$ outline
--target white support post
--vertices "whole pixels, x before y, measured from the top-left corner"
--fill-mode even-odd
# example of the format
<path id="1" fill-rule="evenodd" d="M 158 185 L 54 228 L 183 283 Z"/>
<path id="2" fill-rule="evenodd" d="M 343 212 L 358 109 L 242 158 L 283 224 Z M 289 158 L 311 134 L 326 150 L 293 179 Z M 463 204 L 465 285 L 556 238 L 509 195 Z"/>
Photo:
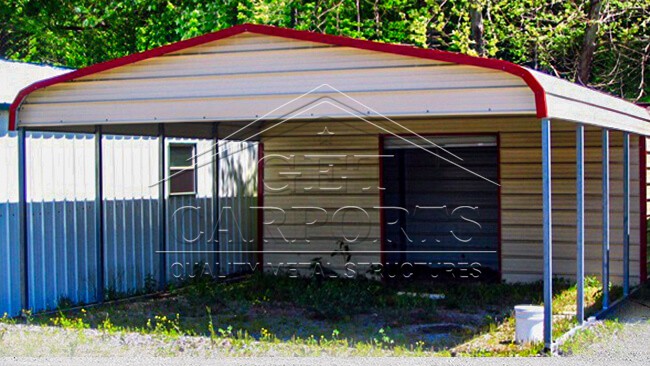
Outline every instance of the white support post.
<path id="1" fill-rule="evenodd" d="M 583 125 L 576 126 L 576 199 L 577 203 L 576 212 L 577 240 L 577 271 L 576 275 L 577 281 L 577 303 L 576 318 L 580 326 L 584 323 L 584 235 L 585 231 L 584 224 L 584 133 L 585 129 Z"/>
<path id="2" fill-rule="evenodd" d="M 609 262 L 610 240 L 609 224 L 610 218 L 609 212 L 610 206 L 609 194 L 610 190 L 609 177 L 609 131 L 603 128 L 602 133 L 602 215 L 602 283 L 603 287 L 602 308 L 604 310 L 608 309 L 609 305 Z"/>
<path id="3" fill-rule="evenodd" d="M 551 176 L 551 121 L 547 118 L 541 119 L 542 135 L 542 176 L 543 208 L 543 248 L 544 252 L 543 259 L 543 280 L 544 314 L 544 342 L 546 350 L 552 350 L 552 269 L 552 221 Z"/>

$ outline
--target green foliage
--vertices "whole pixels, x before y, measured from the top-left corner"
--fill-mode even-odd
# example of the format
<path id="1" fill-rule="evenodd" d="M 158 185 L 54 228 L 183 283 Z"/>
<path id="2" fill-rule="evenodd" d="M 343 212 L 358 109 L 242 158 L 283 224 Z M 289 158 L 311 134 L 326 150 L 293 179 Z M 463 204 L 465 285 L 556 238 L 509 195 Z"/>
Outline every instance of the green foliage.
<path id="1" fill-rule="evenodd" d="M 388 335 L 388 331 L 390 331 L 390 327 L 386 330 L 382 328 L 378 331 L 377 337 L 373 338 L 374 343 L 378 346 L 381 347 L 389 347 L 393 345 L 395 343 L 393 339 Z"/>
<path id="2" fill-rule="evenodd" d="M 120 330 L 115 326 L 107 315 L 105 319 L 97 325 L 97 329 L 98 329 L 108 334 L 114 334 Z"/>
<path id="3" fill-rule="evenodd" d="M 169 318 L 165 315 L 155 315 L 153 321 L 152 319 L 148 319 L 146 326 L 148 332 L 169 337 L 173 338 L 177 338 L 186 333 L 181 330 L 180 323 L 180 315 L 176 313 L 175 317 L 171 317 Z"/>
<path id="4" fill-rule="evenodd" d="M 83 308 L 81 311 L 81 317 L 70 317 L 66 316 L 63 312 L 59 312 L 58 316 L 51 319 L 51 321 L 54 326 L 58 326 L 66 329 L 81 330 L 90 328 L 90 324 L 85 321 L 86 312 Z"/>
<path id="5" fill-rule="evenodd" d="M 30 324 L 33 322 L 34 318 L 32 312 L 32 310 L 28 309 L 24 309 L 22 310 L 21 311 L 21 316 L 25 321 L 26 324 Z"/>
<path id="6" fill-rule="evenodd" d="M 16 319 L 10 318 L 7 312 L 5 312 L 1 318 L 0 316 L 0 324 L 14 324 L 16 323 Z"/>
<path id="7" fill-rule="evenodd" d="M 471 54 L 476 54 L 470 34 L 471 22 L 469 10 L 472 5 L 482 13 L 485 55 L 508 60 L 574 81 L 588 18 L 589 2 L 552 0 L 275 0 L 227 0 L 217 1 L 179 0 L 16 0 L 0 3 L 0 56 L 23 61 L 61 65 L 76 68 L 137 52 L 247 22 L 299 29 L 392 43 L 399 43 Z M 596 21 L 600 26 L 589 85 L 631 99 L 648 100 L 650 65 L 650 0 L 608 0 L 603 7 L 603 16 Z"/>

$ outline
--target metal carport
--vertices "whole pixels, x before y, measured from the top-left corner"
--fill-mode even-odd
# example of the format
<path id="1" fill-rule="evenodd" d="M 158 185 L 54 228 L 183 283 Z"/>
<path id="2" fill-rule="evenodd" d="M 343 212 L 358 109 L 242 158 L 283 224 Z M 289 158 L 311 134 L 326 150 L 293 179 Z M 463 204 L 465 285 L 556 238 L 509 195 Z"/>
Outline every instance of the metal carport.
<path id="1" fill-rule="evenodd" d="M 538 118 L 541 130 L 543 235 L 543 271 L 545 316 L 544 337 L 547 348 L 552 348 L 552 281 L 553 271 L 551 121 L 575 124 L 576 168 L 577 274 L 579 294 L 577 317 L 581 323 L 585 319 L 583 302 L 585 210 L 584 137 L 586 125 L 602 129 L 602 227 L 602 260 L 603 308 L 608 309 L 610 234 L 609 139 L 610 131 L 623 131 L 623 215 L 619 219 L 624 222 L 623 251 L 623 282 L 625 295 L 629 294 L 630 180 L 630 135 L 650 136 L 650 115 L 648 111 L 625 101 L 545 74 L 503 61 L 406 46 L 384 44 L 335 36 L 256 25 L 244 24 L 206 35 L 92 66 L 34 84 L 22 90 L 10 108 L 10 128 L 20 131 L 20 196 L 23 204 L 22 225 L 26 222 L 24 207 L 26 188 L 24 184 L 26 172 L 24 142 L 25 130 L 34 130 L 96 133 L 99 141 L 102 133 L 135 133 L 160 136 L 162 142 L 165 135 L 216 138 L 230 137 L 246 123 L 277 119 L 288 111 L 268 108 L 278 101 L 287 101 L 320 85 L 319 74 L 325 80 L 344 68 L 319 64 L 319 69 L 300 70 L 302 63 L 270 64 L 264 72 L 253 70 L 265 61 L 251 57 L 252 61 L 231 74 L 221 73 L 219 63 L 208 64 L 208 57 L 220 57 L 229 52 L 256 52 L 260 44 L 279 55 L 291 46 L 296 53 L 302 52 L 310 60 L 307 52 L 327 52 L 356 65 L 366 62 L 371 65 L 374 57 L 383 62 L 381 66 L 356 66 L 346 70 L 359 73 L 376 67 L 387 75 L 399 60 L 412 60 L 412 68 L 378 91 L 375 86 L 362 90 L 337 79 L 331 84 L 346 86 L 339 89 L 379 107 L 370 116 L 410 117 L 527 116 Z M 419 79 L 438 66 L 449 66 L 439 70 L 483 70 L 493 78 L 485 81 L 495 85 L 467 86 L 432 85 L 428 88 L 419 84 Z M 240 75 L 257 80 L 254 93 L 234 79 L 232 88 L 241 87 L 240 91 L 229 94 L 198 83 L 209 78 L 235 78 Z M 413 98 L 398 99 L 388 110 L 385 93 L 398 91 L 413 93 Z M 303 78 L 267 80 L 266 76 L 297 71 L 313 73 Z M 177 88 L 164 88 L 166 82 L 189 86 L 187 93 L 180 96 Z M 128 82 L 138 79 L 141 84 L 128 95 Z M 96 171 L 96 183 L 101 187 L 102 171 Z M 128 96 L 121 99 L 112 95 L 114 89 Z M 454 92 L 454 105 L 443 99 Z M 101 161 L 101 147 L 98 143 L 96 160 Z M 101 206 L 101 188 L 96 203 Z M 22 248 L 27 244 L 22 230 Z M 163 180 L 166 174 L 161 167 L 160 175 Z M 209 74 L 203 69 L 213 67 Z M 447 83 L 453 84 L 453 74 Z"/>

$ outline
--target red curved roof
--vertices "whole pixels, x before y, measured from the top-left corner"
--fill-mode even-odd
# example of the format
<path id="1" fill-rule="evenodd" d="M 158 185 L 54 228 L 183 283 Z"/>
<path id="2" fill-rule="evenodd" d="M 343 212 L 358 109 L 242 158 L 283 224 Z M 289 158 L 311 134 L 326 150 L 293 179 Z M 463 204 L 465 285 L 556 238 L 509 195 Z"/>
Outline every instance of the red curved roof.
<path id="1" fill-rule="evenodd" d="M 420 48 L 411 46 L 390 44 L 324 34 L 307 31 L 301 31 L 264 25 L 242 24 L 225 29 L 186 40 L 159 47 L 149 50 L 89 66 L 66 74 L 34 83 L 21 90 L 17 95 L 10 108 L 9 129 L 13 131 L 16 127 L 16 111 L 24 99 L 31 93 L 39 89 L 55 84 L 70 81 L 81 77 L 100 72 L 206 43 L 230 37 L 246 32 L 313 42 L 361 49 L 453 63 L 481 67 L 503 71 L 521 78 L 529 87 L 535 95 L 537 118 L 547 117 L 546 95 L 543 87 L 529 70 L 521 66 L 506 61 L 472 56 L 451 52 Z"/>

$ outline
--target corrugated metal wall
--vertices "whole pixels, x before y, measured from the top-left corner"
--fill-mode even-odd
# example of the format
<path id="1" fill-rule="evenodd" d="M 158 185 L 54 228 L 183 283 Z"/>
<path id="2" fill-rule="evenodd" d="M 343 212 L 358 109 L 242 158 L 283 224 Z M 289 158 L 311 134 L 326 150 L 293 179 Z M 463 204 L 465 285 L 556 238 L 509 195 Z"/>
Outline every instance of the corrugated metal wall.
<path id="1" fill-rule="evenodd" d="M 38 133 L 27 133 L 27 180 L 28 289 L 30 308 L 35 311 L 54 308 L 61 303 L 90 303 L 97 302 L 98 258 L 95 230 L 95 141 L 93 135 Z M 149 137 L 104 136 L 103 144 L 104 198 L 104 263 L 106 296 L 113 298 L 154 289 L 160 272 L 160 226 L 158 190 L 158 139 Z M 255 212 L 249 209 L 256 202 L 256 143 L 225 142 L 222 148 L 226 153 L 222 154 L 220 174 L 225 180 L 221 183 L 220 204 L 232 208 L 235 215 L 221 225 L 220 246 L 216 246 L 210 234 L 217 225 L 212 203 L 213 181 L 212 153 L 198 157 L 197 180 L 197 195 L 171 196 L 167 198 L 167 250 L 192 251 L 241 250 L 252 244 L 243 238 L 255 238 Z M 15 133 L 0 135 L 0 269 L 0 313 L 17 314 L 21 311 L 21 293 L 18 203 L 17 141 Z M 223 267 L 220 273 L 215 261 L 245 258 L 231 254 L 219 256 L 215 253 L 176 253 L 167 255 L 167 275 L 173 280 L 171 265 L 177 262 L 190 269 L 182 275 L 191 275 L 193 264 L 207 262 L 213 275 L 232 274 L 244 268 Z M 190 140 L 197 144 L 198 153 L 212 149 L 213 143 L 208 140 Z M 198 242 L 188 245 L 178 238 L 191 238 L 199 232 L 207 233 Z M 172 216 L 180 207 L 197 207 L 190 215 Z M 242 184 L 238 176 L 255 178 L 247 184 Z M 235 220 L 244 230 L 236 230 Z M 171 138 L 167 142 L 179 141 Z"/>
<path id="2" fill-rule="evenodd" d="M 159 245 L 159 233 L 160 219 L 158 211 L 158 187 L 154 185 L 158 180 L 158 139 L 149 137 L 113 136 L 105 136 L 103 141 L 104 207 L 105 286 L 107 296 L 112 297 L 136 292 L 153 283 L 147 281 L 158 278 L 159 268 L 156 251 Z"/>
<path id="3" fill-rule="evenodd" d="M 254 267 L 257 258 L 256 253 L 251 253 L 257 249 L 257 212 L 254 208 L 257 204 L 257 143 L 239 142 L 233 141 L 220 145 L 220 203 L 221 211 L 219 227 L 220 231 L 219 240 L 221 251 L 219 259 L 222 274 L 227 275 L 239 272 L 247 272 L 251 269 L 247 266 L 251 263 Z"/>
<path id="4" fill-rule="evenodd" d="M 0 316 L 4 313 L 15 314 L 19 312 L 21 307 L 20 300 L 20 269 L 18 239 L 18 207 L 17 202 L 18 192 L 17 185 L 9 183 L 18 181 L 16 132 L 0 134 L 0 253 Z"/>
<path id="5" fill-rule="evenodd" d="M 94 140 L 92 135 L 74 135 L 29 133 L 26 146 L 27 178 L 27 217 L 29 302 L 34 310 L 55 308 L 60 301 L 89 303 L 97 301 L 97 244 L 95 239 L 94 174 Z"/>

